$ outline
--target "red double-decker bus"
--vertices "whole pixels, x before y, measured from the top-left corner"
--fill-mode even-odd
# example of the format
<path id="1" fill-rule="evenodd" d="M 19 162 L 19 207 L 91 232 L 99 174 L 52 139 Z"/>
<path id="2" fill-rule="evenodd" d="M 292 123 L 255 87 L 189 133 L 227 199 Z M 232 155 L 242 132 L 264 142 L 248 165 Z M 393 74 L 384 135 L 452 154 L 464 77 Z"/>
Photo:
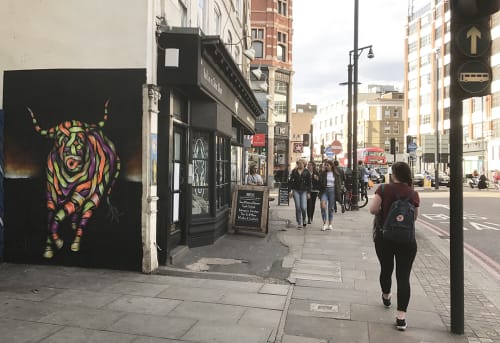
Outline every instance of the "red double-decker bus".
<path id="1" fill-rule="evenodd" d="M 361 148 L 357 150 L 357 157 L 358 161 L 363 161 L 364 165 L 370 168 L 387 168 L 387 159 L 386 154 L 383 148 L 375 147 L 367 147 L 365 148 Z"/>

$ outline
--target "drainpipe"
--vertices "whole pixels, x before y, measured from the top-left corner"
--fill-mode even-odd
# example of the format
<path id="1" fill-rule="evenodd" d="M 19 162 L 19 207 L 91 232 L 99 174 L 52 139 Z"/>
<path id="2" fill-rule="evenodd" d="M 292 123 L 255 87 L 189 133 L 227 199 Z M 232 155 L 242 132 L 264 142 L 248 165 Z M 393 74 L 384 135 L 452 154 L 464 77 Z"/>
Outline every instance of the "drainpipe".
<path id="1" fill-rule="evenodd" d="M 142 272 L 147 273 L 154 273 L 158 268 L 158 262 L 156 238 L 157 218 L 157 205 L 158 201 L 157 190 L 157 170 L 158 116 L 158 103 L 160 99 L 160 87 L 151 84 L 143 85 L 143 109 L 142 132 L 142 189 L 141 230 L 143 253 L 142 268 Z"/>

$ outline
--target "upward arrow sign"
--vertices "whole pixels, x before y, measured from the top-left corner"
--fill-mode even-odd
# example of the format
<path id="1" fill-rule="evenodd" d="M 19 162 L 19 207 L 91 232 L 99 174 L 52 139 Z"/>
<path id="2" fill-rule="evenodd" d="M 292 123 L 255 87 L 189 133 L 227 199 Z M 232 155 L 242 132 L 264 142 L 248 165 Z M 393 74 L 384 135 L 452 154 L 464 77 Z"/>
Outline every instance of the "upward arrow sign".
<path id="1" fill-rule="evenodd" d="M 477 54 L 477 40 L 482 38 L 481 37 L 481 31 L 477 28 L 473 25 L 467 32 L 466 34 L 468 39 L 470 39 L 470 54 L 474 55 Z"/>

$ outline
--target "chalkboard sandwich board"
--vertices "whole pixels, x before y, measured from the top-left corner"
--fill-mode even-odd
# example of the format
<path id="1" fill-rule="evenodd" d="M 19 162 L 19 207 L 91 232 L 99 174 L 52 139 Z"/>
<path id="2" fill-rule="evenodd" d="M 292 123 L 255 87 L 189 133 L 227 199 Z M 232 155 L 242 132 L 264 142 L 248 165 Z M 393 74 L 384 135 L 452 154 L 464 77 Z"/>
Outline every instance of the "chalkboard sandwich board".
<path id="1" fill-rule="evenodd" d="M 284 204 L 289 205 L 289 194 L 288 187 L 280 187 L 279 190 L 278 201 L 278 205 L 280 205 Z"/>
<path id="2" fill-rule="evenodd" d="M 240 185 L 235 187 L 233 198 L 231 218 L 231 223 L 234 229 L 245 229 L 265 233 L 267 233 L 268 212 L 269 206 L 269 191 L 267 187 L 263 186 Z"/>

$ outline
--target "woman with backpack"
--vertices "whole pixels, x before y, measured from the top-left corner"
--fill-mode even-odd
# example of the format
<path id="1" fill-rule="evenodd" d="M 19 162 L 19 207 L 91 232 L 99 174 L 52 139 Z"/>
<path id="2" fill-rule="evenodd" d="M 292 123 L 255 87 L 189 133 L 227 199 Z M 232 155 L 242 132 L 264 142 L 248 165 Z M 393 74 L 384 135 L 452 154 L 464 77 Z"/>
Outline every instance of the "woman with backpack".
<path id="1" fill-rule="evenodd" d="M 375 222 L 379 222 L 374 228 L 374 240 L 376 253 L 381 267 L 379 279 L 382 292 L 382 302 L 387 309 L 391 306 L 391 284 L 394 267 L 394 260 L 396 263 L 397 299 L 396 329 L 403 331 L 407 328 L 406 314 L 410 296 L 410 276 L 412 265 L 416 255 L 417 247 L 414 230 L 414 222 L 417 218 L 420 201 L 418 193 L 413 190 L 411 170 L 408 164 L 404 162 L 395 162 L 392 167 L 392 183 L 379 186 L 370 205 L 370 213 L 376 215 Z M 399 200 L 404 202 L 397 202 L 410 212 L 396 213 L 397 209 L 392 205 Z M 397 227 L 397 222 L 408 224 L 409 219 L 408 227 Z M 412 218 L 403 217 L 406 213 L 411 213 Z M 389 223 L 392 219 L 396 224 Z M 390 231 L 393 226 L 395 231 Z"/>

